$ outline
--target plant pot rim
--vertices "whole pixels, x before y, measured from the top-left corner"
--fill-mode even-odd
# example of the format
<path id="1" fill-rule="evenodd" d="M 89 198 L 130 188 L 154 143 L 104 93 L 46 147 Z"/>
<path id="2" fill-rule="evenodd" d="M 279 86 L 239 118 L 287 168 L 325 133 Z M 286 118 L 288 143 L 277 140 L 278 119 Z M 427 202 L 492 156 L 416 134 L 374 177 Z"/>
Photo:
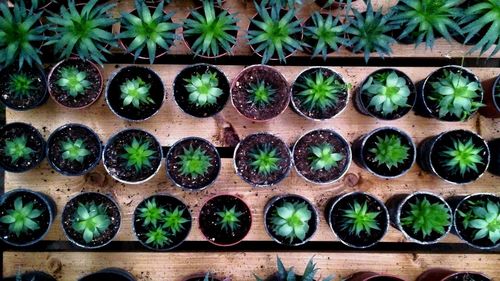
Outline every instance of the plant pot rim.
<path id="1" fill-rule="evenodd" d="M 405 279 L 399 277 L 394 275 L 385 273 L 381 273 L 369 270 L 364 270 L 366 271 L 359 271 L 352 274 L 348 276 L 346 280 L 350 280 L 350 278 L 362 277 L 366 274 L 374 274 L 374 275 L 366 277 L 367 278 L 360 281 L 380 280 L 377 278 L 387 278 L 392 279 L 389 281 L 397 281 L 395 280 L 405 281 Z"/>
<path id="2" fill-rule="evenodd" d="M 192 279 L 198 279 L 196 278 L 204 279 L 204 278 L 208 272 L 210 274 L 211 278 L 210 280 L 213 281 L 217 280 L 220 281 L 229 281 L 233 280 L 229 277 L 224 277 L 222 278 L 214 276 L 217 274 L 209 271 L 205 272 L 203 272 L 199 271 L 201 272 L 191 274 L 181 279 L 181 280 L 186 281 L 188 281 Z M 222 0 L 224 1 L 226 0 Z"/>
<path id="3" fill-rule="evenodd" d="M 375 196 L 370 193 L 361 191 L 352 191 L 354 192 L 349 192 L 341 195 L 337 198 L 335 200 L 328 210 L 327 221 L 328 224 L 335 237 L 346 246 L 359 249 L 365 249 L 373 246 L 378 243 L 384 238 L 387 233 L 389 228 L 390 220 L 389 213 L 384 203 L 379 198 Z M 382 231 L 381 237 L 377 240 L 372 242 L 371 244 L 360 246 L 355 245 L 345 241 L 342 239 L 340 237 L 335 230 L 331 222 L 332 213 L 334 208 L 337 204 L 337 203 L 346 198 L 354 195 L 362 195 L 366 197 L 369 197 L 380 205 L 383 213 L 385 212 L 386 226 Z"/>
<path id="4" fill-rule="evenodd" d="M 142 129 L 134 127 L 130 127 L 132 128 L 127 128 L 119 130 L 119 131 L 114 133 L 108 140 L 102 150 L 102 157 L 103 165 L 108 175 L 109 175 L 114 179 L 120 182 L 125 184 L 136 185 L 146 182 L 155 176 L 159 171 L 162 165 L 163 151 L 162 145 L 154 135 Z M 152 137 L 156 141 L 160 148 L 160 160 L 158 166 L 154 172 L 148 177 L 142 180 L 138 181 L 133 181 L 135 182 L 123 180 L 111 174 L 109 169 L 106 164 L 105 157 L 105 153 L 111 142 L 113 141 L 122 133 L 130 130 L 143 132 Z"/>
<path id="5" fill-rule="evenodd" d="M 281 193 L 283 194 L 278 194 L 269 199 L 264 208 L 263 220 L 264 222 L 264 228 L 269 237 L 271 237 L 272 240 L 281 245 L 294 247 L 303 245 L 308 242 L 314 237 L 318 230 L 318 227 L 320 222 L 318 210 L 316 206 L 308 199 L 302 195 L 291 193 Z M 302 200 L 307 203 L 311 210 L 314 214 L 316 219 L 312 222 L 315 224 L 316 228 L 311 234 L 310 236 L 299 242 L 290 244 L 288 243 L 284 243 L 275 237 L 275 236 L 269 229 L 267 221 L 267 215 L 272 206 L 279 200 L 289 197 L 296 198 Z"/>
<path id="6" fill-rule="evenodd" d="M 495 93 L 500 95 L 500 93 L 496 93 L 496 86 L 500 85 L 500 74 L 498 74 L 493 84 L 492 89 L 492 98 L 493 104 L 496 110 L 500 113 L 500 104 L 497 103 L 497 99 L 495 97 Z"/>
<path id="7" fill-rule="evenodd" d="M 118 223 L 118 228 L 116 232 L 110 238 L 110 239 L 101 245 L 94 246 L 90 246 L 79 243 L 69 236 L 64 225 L 64 220 L 61 218 L 60 223 L 63 230 L 64 236 L 73 244 L 81 248 L 88 249 L 96 249 L 101 248 L 107 245 L 116 238 L 117 234 L 121 231 L 122 221 L 123 216 L 119 206 L 115 199 L 109 194 L 91 191 L 83 191 L 71 197 L 65 204 L 61 213 L 61 217 L 66 208 L 68 203 L 80 197 L 93 195 L 102 196 L 106 197 L 116 208 L 118 212 L 119 216 Z"/>
<path id="8" fill-rule="evenodd" d="M 81 58 L 73 55 L 70 57 L 62 60 L 56 63 L 51 69 L 47 77 L 47 90 L 52 100 L 57 104 L 66 108 L 71 109 L 84 109 L 89 107 L 95 103 L 101 96 L 104 88 L 104 79 L 101 67 L 98 67 L 95 63 L 90 60 Z M 100 85 L 98 92 L 98 96 L 88 104 L 80 107 L 72 107 L 65 105 L 61 103 L 56 99 L 52 90 L 51 91 L 50 83 L 51 79 L 54 74 L 54 72 L 61 64 L 67 62 L 71 61 L 79 61 L 87 63 L 97 71 L 99 75 Z"/>
<path id="9" fill-rule="evenodd" d="M 326 128 L 319 128 L 317 129 L 313 129 L 308 131 L 304 133 L 297 139 L 293 145 L 291 153 L 291 159 L 296 172 L 301 178 L 308 182 L 313 184 L 325 186 L 340 181 L 345 175 L 348 171 L 352 163 L 352 150 L 350 145 L 348 141 L 339 133 L 332 129 Z M 297 144 L 300 140 L 307 135 L 317 131 L 324 131 L 332 133 L 336 137 L 343 142 L 347 149 L 348 153 L 347 159 L 347 163 L 345 167 L 343 172 L 335 179 L 325 182 L 318 182 L 307 178 L 300 172 L 295 164 L 295 151 Z"/>
<path id="10" fill-rule="evenodd" d="M 124 269 L 116 267 L 108 267 L 104 268 L 92 273 L 89 273 L 77 279 L 77 281 L 81 281 L 82 280 L 85 278 L 91 277 L 96 274 L 100 274 L 109 273 L 117 275 L 120 275 L 121 277 L 125 277 L 126 279 L 133 280 L 135 281 L 136 279 L 131 273 Z"/>

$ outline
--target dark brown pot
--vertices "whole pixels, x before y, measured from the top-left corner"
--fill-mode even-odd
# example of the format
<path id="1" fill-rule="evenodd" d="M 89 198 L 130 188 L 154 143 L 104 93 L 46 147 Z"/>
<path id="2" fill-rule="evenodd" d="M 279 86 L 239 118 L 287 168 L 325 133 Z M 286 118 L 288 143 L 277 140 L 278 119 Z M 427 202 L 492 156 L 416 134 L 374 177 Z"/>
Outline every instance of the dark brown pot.
<path id="1" fill-rule="evenodd" d="M 479 111 L 481 115 L 491 118 L 500 118 L 500 107 L 499 100 L 500 102 L 500 97 L 495 98 L 495 95 L 500 95 L 495 89 L 500 82 L 500 75 L 496 76 L 498 77 L 487 80 L 483 82 L 484 96 L 484 101 L 485 106 L 480 109 Z"/>
<path id="2" fill-rule="evenodd" d="M 435 269 L 430 269 L 424 272 L 418 277 L 416 281 L 464 281 L 468 280 L 483 281 L 488 281 L 493 280 L 481 273 L 473 272 L 458 272 L 447 269 L 437 268 L 433 268 Z M 471 277 L 471 276 L 475 279 L 465 279 L 465 277 Z"/>
<path id="3" fill-rule="evenodd" d="M 346 279 L 344 280 L 347 281 L 405 281 L 404 279 L 394 276 L 385 274 L 381 274 L 373 272 L 369 272 L 367 271 L 365 272 L 359 272 L 355 273 Z"/>

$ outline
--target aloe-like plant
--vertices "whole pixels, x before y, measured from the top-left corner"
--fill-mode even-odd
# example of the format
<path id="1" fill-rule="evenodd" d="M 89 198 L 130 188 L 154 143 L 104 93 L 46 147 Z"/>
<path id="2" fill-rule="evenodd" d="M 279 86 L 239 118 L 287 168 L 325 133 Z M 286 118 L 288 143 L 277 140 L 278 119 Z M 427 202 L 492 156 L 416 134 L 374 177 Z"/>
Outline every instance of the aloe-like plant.
<path id="1" fill-rule="evenodd" d="M 257 171 L 257 173 L 261 175 L 266 176 L 274 172 L 279 170 L 279 162 L 282 160 L 276 148 L 273 147 L 269 144 L 264 144 L 253 149 L 250 153 L 251 163 L 250 161 L 250 166 Z"/>
<path id="2" fill-rule="evenodd" d="M 219 218 L 218 224 L 221 226 L 221 229 L 227 231 L 225 232 L 234 231 L 240 227 L 239 222 L 240 222 L 239 218 L 243 213 L 239 211 L 236 210 L 236 205 L 233 206 L 233 207 L 229 209 L 225 206 L 224 207 L 221 211 L 216 212 L 216 213 Z"/>
<path id="3" fill-rule="evenodd" d="M 375 147 L 369 149 L 368 151 L 375 156 L 374 160 L 377 162 L 378 166 L 385 165 L 388 169 L 395 168 L 404 163 L 404 161 L 408 159 L 410 147 L 406 144 L 402 144 L 402 137 L 393 134 L 391 135 L 385 135 L 384 137 L 376 136 Z"/>
<path id="4" fill-rule="evenodd" d="M 453 139 L 453 147 L 448 147 L 443 151 L 439 154 L 442 158 L 441 162 L 450 172 L 455 173 L 459 173 L 463 177 L 466 172 L 473 171 L 477 173 L 478 171 L 477 164 L 484 164 L 484 161 L 481 155 L 483 148 L 475 146 L 471 137 L 465 142 L 461 142 L 463 141 L 457 139 Z"/>
<path id="5" fill-rule="evenodd" d="M 315 276 L 316 276 L 318 270 L 314 262 L 312 257 L 307 264 L 304 271 L 301 275 L 296 274 L 293 267 L 286 269 L 283 263 L 279 257 L 277 257 L 277 273 L 272 277 L 276 277 L 272 280 L 277 281 L 307 281 L 316 280 Z M 331 281 L 335 278 L 333 275 L 329 275 L 320 281 Z M 263 281 L 268 279 L 263 279 L 254 274 L 256 281 Z"/>
<path id="6" fill-rule="evenodd" d="M 409 202 L 410 209 L 401 215 L 401 226 L 410 226 L 415 236 L 420 232 L 423 238 L 430 235 L 435 232 L 442 235 L 446 232 L 446 228 L 451 224 L 451 215 L 449 210 L 445 204 L 437 202 L 431 204 L 427 198 L 421 199 L 417 197 L 414 203 Z"/>
<path id="7" fill-rule="evenodd" d="M 461 23 L 466 24 L 462 29 L 464 34 L 466 35 L 465 42 L 469 42 L 472 38 L 478 34 L 483 30 L 487 30 L 485 34 L 482 37 L 468 52 L 469 54 L 479 49 L 481 55 L 494 45 L 497 45 L 489 55 L 491 57 L 497 54 L 500 49 L 500 2 L 496 0 L 484 0 L 480 1 L 473 1 L 471 6 L 464 10 L 464 17 Z"/>
<path id="8" fill-rule="evenodd" d="M 111 219 L 107 213 L 107 207 L 103 204 L 97 204 L 93 201 L 88 203 L 79 203 L 77 210 L 73 218 L 72 227 L 76 232 L 81 233 L 84 241 L 88 243 L 92 241 L 95 238 L 99 237 L 102 233 L 108 229 L 111 223 Z"/>
<path id="9" fill-rule="evenodd" d="M 190 93 L 188 99 L 190 103 L 200 107 L 208 106 L 216 104 L 217 100 L 223 93 L 222 89 L 219 88 L 219 81 L 217 77 L 217 73 L 213 72 L 208 72 L 200 74 L 198 73 L 193 75 L 188 79 L 183 79 L 187 83 L 185 86 L 186 90 Z"/>
<path id="10" fill-rule="evenodd" d="M 131 105 L 136 108 L 140 108 L 144 104 L 151 104 L 155 102 L 150 96 L 150 90 L 151 84 L 144 82 L 141 78 L 137 77 L 137 78 L 131 80 L 127 80 L 122 84 L 120 86 L 121 95 L 120 96 L 123 102 L 123 106 L 127 106 Z"/>
<path id="11" fill-rule="evenodd" d="M 366 232 L 367 235 L 370 236 L 372 230 L 380 230 L 379 224 L 376 218 L 381 212 L 377 211 L 370 212 L 368 209 L 368 205 L 366 201 L 361 204 L 356 200 L 352 206 L 351 204 L 349 209 L 342 210 L 342 219 L 341 230 L 348 230 L 350 234 L 354 234 L 359 237 L 362 232 Z"/>
<path id="12" fill-rule="evenodd" d="M 90 155 L 90 151 L 86 148 L 85 140 L 79 139 L 73 141 L 69 139 L 65 141 L 61 142 L 61 146 L 63 150 L 62 158 L 65 160 L 76 161 L 80 163 L 82 163 L 85 157 L 89 155 Z"/>
<path id="13" fill-rule="evenodd" d="M 7 86 L 9 91 L 14 94 L 14 97 L 19 98 L 28 97 L 30 96 L 32 91 L 36 89 L 34 85 L 35 81 L 34 79 L 23 72 L 21 70 L 21 72 L 10 74 L 8 82 L 8 86 Z"/>
<path id="14" fill-rule="evenodd" d="M 397 73 L 393 71 L 383 72 L 374 75 L 370 75 L 362 87 L 362 93 L 368 96 L 370 100 L 368 107 L 373 107 L 378 112 L 385 116 L 394 112 L 403 107 L 409 107 L 408 103 L 408 99 L 410 95 L 410 90 L 405 79 L 397 75 Z"/>
<path id="15" fill-rule="evenodd" d="M 40 228 L 38 219 L 43 212 L 43 210 L 38 209 L 34 207 L 34 202 L 29 202 L 24 205 L 21 195 L 14 200 L 14 208 L 6 210 L 6 215 L 0 217 L 0 222 L 8 225 L 8 229 L 9 233 L 15 234 L 18 238 L 22 234 L 27 233 L 30 231 L 34 231 Z"/>
<path id="16" fill-rule="evenodd" d="M 277 235 L 289 239 L 291 243 L 295 239 L 302 241 L 304 240 L 309 229 L 309 221 L 312 217 L 312 213 L 306 202 L 296 202 L 284 200 L 281 205 L 277 205 L 274 212 L 271 215 L 271 230 Z"/>
<path id="17" fill-rule="evenodd" d="M 340 46 L 350 46 L 350 41 L 343 36 L 347 28 L 347 24 L 342 24 L 339 17 L 335 17 L 331 14 L 323 15 L 318 12 L 316 12 L 311 15 L 312 25 L 304 27 L 304 37 L 315 43 L 315 45 L 312 53 L 312 57 L 315 57 L 321 54 L 322 58 L 326 60 L 329 51 L 337 51 Z"/>
<path id="18" fill-rule="evenodd" d="M 338 79 L 333 75 L 329 77 L 325 77 L 324 71 L 320 70 L 304 78 L 302 83 L 298 82 L 295 85 L 302 90 L 296 94 L 301 103 L 304 105 L 310 110 L 316 110 L 325 111 L 335 106 L 339 99 L 339 95 L 347 90 L 350 87 Z"/>
<path id="19" fill-rule="evenodd" d="M 116 46 L 116 37 L 110 32 L 112 26 L 116 21 L 112 16 L 111 10 L 116 4 L 109 3 L 97 5 L 97 0 L 91 0 L 82 7 L 77 7 L 74 0 L 68 0 L 67 5 L 61 7 L 59 13 L 49 12 L 50 16 L 47 17 L 50 29 L 53 33 L 45 45 L 54 45 L 54 52 L 62 58 L 67 58 L 74 54 L 78 55 L 82 59 L 87 59 L 95 61 L 100 64 L 106 61 L 104 54 L 110 54 L 107 45 Z"/>
<path id="20" fill-rule="evenodd" d="M 315 146 L 310 147 L 311 152 L 311 156 L 308 158 L 311 162 L 310 167 L 311 165 L 311 170 L 316 171 L 322 170 L 329 171 L 333 168 L 338 166 L 338 163 L 346 157 L 341 153 L 336 153 L 332 145 L 328 143 L 322 143 L 322 144 Z"/>
<path id="21" fill-rule="evenodd" d="M 172 210 L 168 209 L 165 210 L 165 214 L 162 219 L 163 223 L 163 228 L 167 229 L 172 235 L 176 235 L 179 232 L 184 229 L 184 224 L 190 221 L 184 217 L 184 215 L 185 209 L 181 209 L 178 205 L 176 208 Z"/>
<path id="22" fill-rule="evenodd" d="M 260 2 L 261 5 L 272 7 L 273 6 L 285 8 L 295 7 L 293 6 L 297 5 L 299 6 L 303 4 L 303 1 L 301 0 L 259 0 L 261 1 L 256 1 L 255 2 L 256 5 Z"/>
<path id="23" fill-rule="evenodd" d="M 84 91 L 90 87 L 91 85 L 90 81 L 87 80 L 87 73 L 84 71 L 79 71 L 76 67 L 71 66 L 67 67 L 64 67 L 59 70 L 60 78 L 55 83 L 70 95 L 70 96 L 75 97 L 84 93 Z"/>
<path id="24" fill-rule="evenodd" d="M 147 227 L 147 226 L 151 224 L 152 226 L 156 227 L 159 220 L 160 221 L 165 213 L 165 209 L 157 204 L 155 199 L 154 198 L 145 202 L 145 206 L 138 209 L 139 213 L 138 215 L 143 221 L 143 226 Z"/>
<path id="25" fill-rule="evenodd" d="M 257 107 L 263 107 L 268 105 L 274 100 L 274 96 L 276 92 L 276 89 L 272 88 L 272 86 L 268 84 L 263 80 L 259 80 L 254 83 L 249 84 L 249 88 L 246 90 L 249 95 L 249 102 Z"/>
<path id="26" fill-rule="evenodd" d="M 172 241 L 168 236 L 167 232 L 161 227 L 156 227 L 156 228 L 149 230 L 146 234 L 147 239 L 145 243 L 148 244 L 152 244 L 153 247 L 157 247 L 158 248 L 163 247 L 167 244 L 171 243 Z"/>
<path id="27" fill-rule="evenodd" d="M 176 163 L 180 166 L 180 174 L 194 179 L 201 177 L 207 174 L 208 170 L 212 165 L 211 163 L 212 157 L 209 156 L 205 150 L 200 147 L 194 148 L 191 144 L 188 148 L 183 148 L 183 153 L 178 156 L 180 160 Z"/>
<path id="28" fill-rule="evenodd" d="M 18 160 L 23 159 L 27 160 L 31 159 L 31 155 L 35 152 L 34 150 L 27 146 L 27 136 L 23 135 L 10 140 L 6 140 L 5 143 L 4 151 L 4 155 L 11 158 L 11 163 L 13 164 L 17 162 Z"/>
<path id="29" fill-rule="evenodd" d="M 458 215 L 462 218 L 462 222 L 464 229 L 474 228 L 474 235 L 473 240 L 478 240 L 487 237 L 495 245 L 500 239 L 500 215 L 499 211 L 500 207 L 498 203 L 493 202 L 490 200 L 480 200 L 476 202 L 468 202 L 471 206 L 470 211 L 466 212 L 458 210 Z"/>
<path id="30" fill-rule="evenodd" d="M 133 138 L 132 143 L 124 146 L 125 153 L 124 153 L 119 156 L 127 161 L 126 166 L 128 168 L 134 167 L 136 171 L 141 171 L 145 167 L 151 167 L 151 163 L 150 160 L 154 157 L 155 151 L 151 150 L 149 141 L 144 141 Z"/>

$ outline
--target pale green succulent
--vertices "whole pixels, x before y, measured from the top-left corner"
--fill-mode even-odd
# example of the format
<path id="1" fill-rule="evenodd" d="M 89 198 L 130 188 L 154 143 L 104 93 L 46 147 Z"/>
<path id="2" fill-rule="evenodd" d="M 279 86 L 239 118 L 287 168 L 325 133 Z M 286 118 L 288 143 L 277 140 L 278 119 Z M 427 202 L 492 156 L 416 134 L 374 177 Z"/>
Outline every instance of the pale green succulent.
<path id="1" fill-rule="evenodd" d="M 40 226 L 39 218 L 43 211 L 34 207 L 34 202 L 28 202 L 27 204 L 23 204 L 22 197 L 20 196 L 14 200 L 14 209 L 10 209 L 6 210 L 6 214 L 0 218 L 0 222 L 4 224 L 8 224 L 8 229 L 9 233 L 13 233 L 18 237 L 22 234 L 29 233 L 27 232 L 38 230 Z"/>
<path id="2" fill-rule="evenodd" d="M 362 87 L 362 93 L 368 96 L 370 100 L 368 107 L 373 107 L 378 112 L 385 116 L 394 112 L 403 107 L 409 107 L 408 103 L 408 99 L 410 95 L 410 90 L 406 81 L 403 77 L 398 76 L 395 71 L 388 71 L 375 74 L 376 75 L 370 75 Z"/>
<path id="3" fill-rule="evenodd" d="M 183 80 L 187 83 L 185 86 L 186 89 L 189 93 L 189 97 L 188 99 L 190 103 L 196 105 L 197 107 L 201 107 L 213 105 L 217 103 L 217 100 L 223 93 L 222 89 L 219 88 L 219 81 L 215 72 L 206 72 L 208 73 L 198 74 L 193 75 L 188 79 Z"/>
<path id="4" fill-rule="evenodd" d="M 276 210 L 271 215 L 271 230 L 277 235 L 286 238 L 291 242 L 295 239 L 302 241 L 306 238 L 306 235 L 309 230 L 309 222 L 312 217 L 312 213 L 306 202 L 301 202 L 283 201 L 282 204 L 276 206 Z"/>
<path id="5" fill-rule="evenodd" d="M 309 160 L 311 160 L 311 170 L 316 171 L 322 170 L 329 171 L 333 168 L 338 166 L 338 163 L 346 157 L 343 154 L 335 152 L 335 151 L 332 145 L 328 143 L 324 143 L 319 145 L 310 147 L 311 153 Z"/>

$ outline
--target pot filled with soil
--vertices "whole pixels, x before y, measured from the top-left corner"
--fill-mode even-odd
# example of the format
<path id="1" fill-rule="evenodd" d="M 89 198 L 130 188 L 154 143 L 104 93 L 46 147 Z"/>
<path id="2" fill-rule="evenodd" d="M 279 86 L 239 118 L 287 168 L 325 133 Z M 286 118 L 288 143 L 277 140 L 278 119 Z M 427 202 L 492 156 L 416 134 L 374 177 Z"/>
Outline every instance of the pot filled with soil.
<path id="1" fill-rule="evenodd" d="M 30 271 L 23 273 L 22 273 L 18 271 L 15 276 L 3 278 L 2 280 L 7 281 L 56 281 L 56 279 L 50 275 L 44 272 L 40 271 Z"/>
<path id="2" fill-rule="evenodd" d="M 405 73 L 393 68 L 382 68 L 370 74 L 361 84 L 355 96 L 355 104 L 357 109 L 363 114 L 383 120 L 394 120 L 402 117 L 408 113 L 414 106 L 416 99 L 416 88 L 411 79 Z"/>
<path id="3" fill-rule="evenodd" d="M 0 72 L 0 101 L 7 107 L 14 110 L 27 110 L 35 108 L 45 103 L 48 98 L 47 84 L 46 77 L 44 70 L 40 67 L 35 66 L 31 67 L 26 64 L 20 69 L 16 64 L 3 68 Z"/>
<path id="4" fill-rule="evenodd" d="M 357 248 L 365 248 L 373 246 L 381 240 L 387 232 L 389 224 L 389 215 L 384 203 L 372 195 L 362 192 L 351 192 L 332 199 L 326 209 L 326 218 L 329 225 L 336 237 L 344 244 L 350 247 Z"/>
<path id="5" fill-rule="evenodd" d="M 214 183 L 220 173 L 221 165 L 220 157 L 216 148 L 208 141 L 202 138 L 194 137 L 189 137 L 177 141 L 170 149 L 166 157 L 166 168 L 168 177 L 178 186 L 190 190 L 199 191 L 204 189 Z"/>
<path id="6" fill-rule="evenodd" d="M 194 274 L 182 280 L 187 281 L 231 281 L 231 278 L 228 277 L 224 278 L 220 278 L 218 277 L 214 274 L 210 272 L 206 272 L 208 273 L 204 273 Z"/>
<path id="7" fill-rule="evenodd" d="M 149 68 L 137 66 L 126 66 L 115 72 L 111 75 L 107 83 L 105 96 L 107 104 L 113 113 L 122 118 L 128 121 L 143 121 L 149 119 L 159 111 L 166 97 L 164 85 L 160 77 L 156 72 Z"/>
<path id="8" fill-rule="evenodd" d="M 43 193 L 20 188 L 7 192 L 0 197 L 0 229 L 0 239 L 6 243 L 13 246 L 30 246 L 42 240 L 48 232 L 56 215 L 56 206 L 53 200 Z"/>
<path id="9" fill-rule="evenodd" d="M 350 167 L 352 155 L 349 143 L 339 134 L 332 130 L 326 129 L 311 130 L 297 140 L 292 149 L 293 161 L 296 171 L 301 177 L 310 182 L 317 184 L 330 184 L 338 180 L 344 176 Z"/>
<path id="10" fill-rule="evenodd" d="M 433 268 L 426 271 L 419 275 L 416 281 L 489 281 L 494 280 L 481 273 L 477 272 L 469 272 L 471 271 L 459 272 L 442 268 Z"/>
<path id="11" fill-rule="evenodd" d="M 272 198 L 266 205 L 264 211 L 264 223 L 266 231 L 271 238 L 277 243 L 289 246 L 298 246 L 304 244 L 312 238 L 318 227 L 319 222 L 319 218 L 317 210 L 309 200 L 299 195 L 291 194 L 284 194 Z"/>
<path id="12" fill-rule="evenodd" d="M 175 101 L 182 111 L 194 117 L 203 118 L 212 116 L 220 112 L 226 104 L 229 97 L 229 82 L 226 76 L 220 69 L 213 65 L 205 64 L 201 63 L 188 66 L 181 71 L 176 77 L 173 84 L 174 94 Z"/>
<path id="13" fill-rule="evenodd" d="M 284 76 L 274 68 L 266 65 L 252 65 L 242 70 L 231 83 L 231 100 L 233 105 L 238 112 L 245 117 L 253 121 L 266 121 L 275 118 L 285 111 L 290 101 L 290 93 L 288 84 Z"/>
<path id="14" fill-rule="evenodd" d="M 371 173 L 382 178 L 395 178 L 404 175 L 412 167 L 416 157 L 416 148 L 414 143 L 410 136 L 403 131 L 393 127 L 382 127 L 362 136 L 353 142 L 353 153 L 355 162 L 360 166 L 366 169 Z"/>
<path id="15" fill-rule="evenodd" d="M 454 130 L 445 132 L 433 137 L 428 138 L 421 142 L 418 148 L 418 162 L 422 169 L 431 173 L 450 183 L 459 184 L 464 184 L 473 182 L 483 175 L 489 165 L 490 157 L 490 153 L 486 142 L 478 135 L 470 131 L 464 130 Z"/>
<path id="16" fill-rule="evenodd" d="M 329 68 L 323 67 L 314 67 L 305 70 L 300 73 L 292 85 L 291 92 L 291 103 L 295 112 L 302 116 L 312 120 L 324 120 L 332 118 L 338 115 L 346 108 L 348 100 L 348 91 L 351 85 L 346 83 L 341 75 Z"/>
<path id="17" fill-rule="evenodd" d="M 500 198 L 494 194 L 480 193 L 467 196 L 460 201 L 454 211 L 454 226 L 456 234 L 465 242 L 470 246 L 481 249 L 492 249 L 497 247 L 500 243 L 500 215 L 499 211 L 500 207 Z"/>
<path id="18" fill-rule="evenodd" d="M 47 143 L 47 156 L 50 164 L 53 169 L 62 174 L 68 176 L 77 176 L 85 174 L 91 171 L 99 164 L 102 154 L 102 144 L 99 137 L 93 130 L 86 126 L 79 124 L 66 124 L 56 129 L 49 137 Z"/>
<path id="19" fill-rule="evenodd" d="M 485 81 L 484 85 L 485 91 L 484 98 L 484 102 L 485 106 L 480 109 L 480 113 L 486 117 L 495 118 L 500 118 L 500 75 L 498 75 L 491 84 L 491 80 Z"/>
<path id="20" fill-rule="evenodd" d="M 58 63 L 53 67 L 48 76 L 48 87 L 50 95 L 54 101 L 63 106 L 71 108 L 79 109 L 87 107 L 94 103 L 101 95 L 103 88 L 103 78 L 101 70 L 97 65 L 90 61 L 81 59 L 77 57 L 73 57 L 64 60 Z"/>
<path id="21" fill-rule="evenodd" d="M 231 246 L 237 244 L 243 240 L 251 229 L 252 219 L 251 211 L 247 204 L 241 199 L 232 195 L 225 194 L 213 197 L 206 202 L 201 209 L 199 215 L 199 226 L 202 233 L 209 242 L 219 246 Z"/>
<path id="22" fill-rule="evenodd" d="M 132 274 L 125 270 L 120 268 L 106 268 L 99 271 L 87 275 L 78 279 L 78 281 L 99 281 L 103 280 L 124 281 L 135 281 L 136 279 Z"/>
<path id="23" fill-rule="evenodd" d="M 20 122 L 16 122 L 7 124 L 0 128 L 0 165 L 5 171 L 17 173 L 30 170 L 39 165 L 41 161 L 45 158 L 46 152 L 46 143 L 43 137 L 37 129 L 28 124 Z"/>
<path id="24" fill-rule="evenodd" d="M 109 139 L 103 150 L 103 162 L 106 170 L 114 179 L 127 184 L 139 184 L 145 182 L 150 179 L 159 171 L 163 155 L 161 146 L 157 139 L 148 132 L 138 129 L 126 129 L 117 133 Z"/>
<path id="25" fill-rule="evenodd" d="M 405 281 L 404 279 L 394 276 L 386 274 L 381 274 L 374 272 L 365 271 L 363 272 L 359 272 L 355 273 L 346 279 L 342 280 L 345 281 Z"/>
<path id="26" fill-rule="evenodd" d="M 136 237 L 142 245 L 151 250 L 162 251 L 170 250 L 177 247 L 185 241 L 191 229 L 192 221 L 191 214 L 187 205 L 177 198 L 167 194 L 157 194 L 144 199 L 136 208 L 133 217 L 133 229 Z"/>
<path id="27" fill-rule="evenodd" d="M 489 172 L 497 176 L 500 176 L 500 138 L 496 138 L 488 142 L 488 146 L 490 151 L 490 158 L 491 156 L 490 163 L 488 170 Z"/>
<path id="28" fill-rule="evenodd" d="M 305 266 L 304 272 L 300 274 L 295 272 L 295 268 L 293 267 L 286 268 L 283 263 L 279 256 L 277 256 L 277 263 L 275 272 L 271 275 L 266 278 L 262 278 L 254 274 L 254 275 L 257 280 L 274 281 L 285 281 L 289 280 L 306 281 L 311 280 L 326 281 L 330 281 L 334 280 L 334 276 L 330 275 L 319 280 L 316 276 L 318 272 L 318 268 L 317 270 L 316 265 L 312 257 Z"/>
<path id="29" fill-rule="evenodd" d="M 62 225 L 64 233 L 67 239 L 75 245 L 87 249 L 93 249 L 103 247 L 112 241 L 120 229 L 121 219 L 120 211 L 117 202 L 109 196 L 95 192 L 82 192 L 68 201 L 64 207 L 62 214 Z"/>
<path id="30" fill-rule="evenodd" d="M 263 187 L 275 185 L 284 179 L 289 173 L 292 163 L 291 154 L 289 148 L 283 140 L 271 134 L 265 133 L 257 133 L 249 135 L 239 142 L 235 149 L 233 159 L 236 172 L 244 181 L 256 187 Z"/>

